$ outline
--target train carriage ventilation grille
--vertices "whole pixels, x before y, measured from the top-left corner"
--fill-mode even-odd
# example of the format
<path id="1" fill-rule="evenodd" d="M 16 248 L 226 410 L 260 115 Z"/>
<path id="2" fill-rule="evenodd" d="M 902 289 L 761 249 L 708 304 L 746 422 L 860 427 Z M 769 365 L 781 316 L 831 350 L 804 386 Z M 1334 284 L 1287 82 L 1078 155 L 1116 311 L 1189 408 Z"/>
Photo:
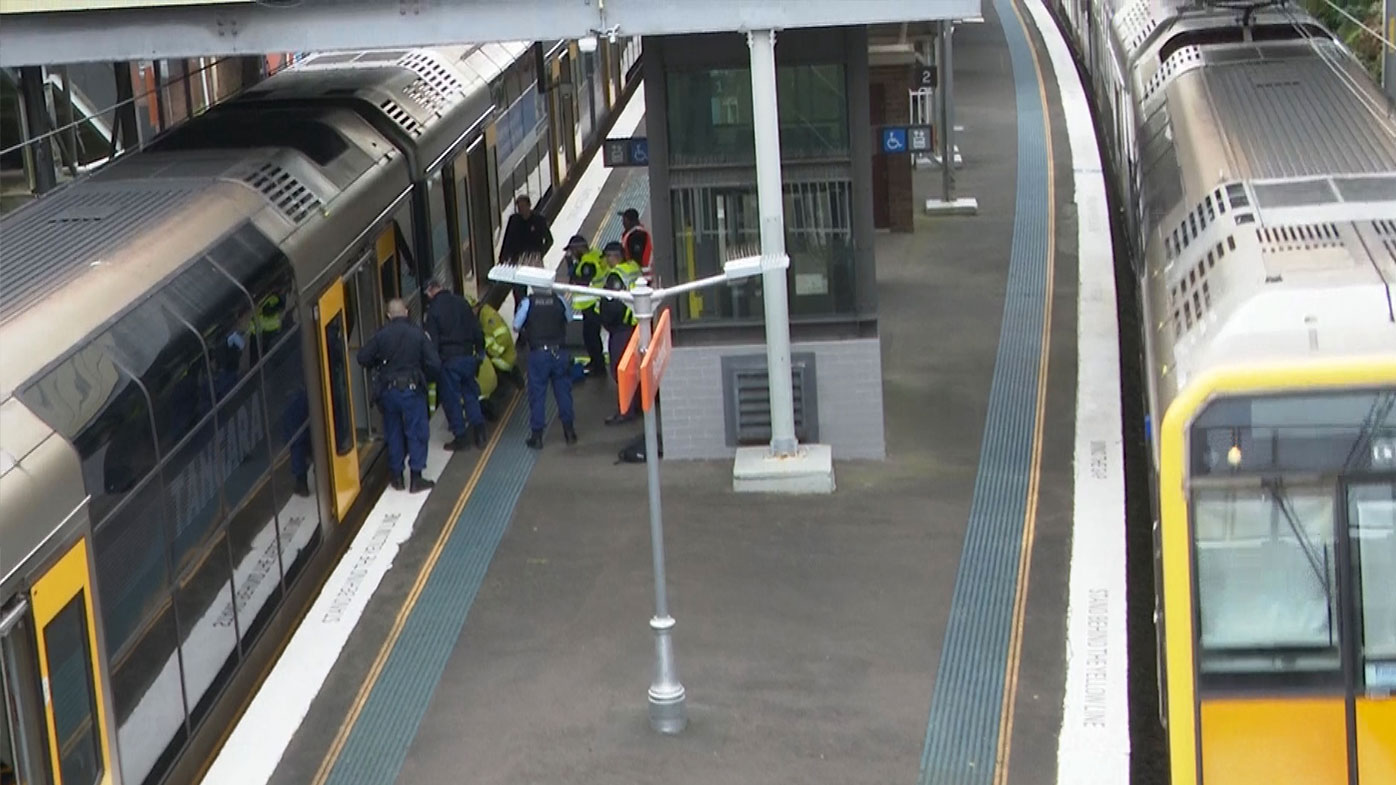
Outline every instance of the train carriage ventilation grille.
<path id="1" fill-rule="evenodd" d="M 1177 258 L 1206 232 L 1208 227 L 1228 212 L 1230 206 L 1247 204 L 1243 189 L 1236 197 L 1237 185 L 1230 185 L 1224 189 L 1219 187 L 1196 203 L 1193 210 L 1184 216 L 1171 233 L 1164 236 L 1164 241 L 1166 256 L 1170 261 Z M 1234 238 L 1228 238 L 1232 243 L 1234 248 Z"/>
<path id="2" fill-rule="evenodd" d="M 1331 248 L 1342 248 L 1344 244 L 1336 224 L 1330 223 L 1315 223 L 1317 224 L 1264 227 L 1255 229 L 1262 253 L 1273 254 L 1295 252 L 1309 252 Z"/>
<path id="3" fill-rule="evenodd" d="M 1123 15 L 1121 23 L 1121 38 L 1125 41 L 1130 52 L 1138 48 L 1158 26 L 1159 22 L 1152 12 L 1153 0 L 1137 0 Z"/>
<path id="4" fill-rule="evenodd" d="M 382 101 L 379 106 L 384 113 L 401 127 L 414 139 L 419 138 L 423 132 L 423 125 L 410 115 L 405 108 L 390 97 Z"/>
<path id="5" fill-rule="evenodd" d="M 1396 221 L 1390 220 L 1376 220 L 1371 222 L 1372 229 L 1380 239 L 1392 262 L 1396 264 Z"/>
<path id="6" fill-rule="evenodd" d="M 1223 278 L 1211 275 L 1217 264 L 1236 251 L 1237 247 L 1234 235 L 1228 235 L 1203 252 L 1199 250 L 1196 262 L 1178 270 L 1175 279 L 1170 287 L 1170 306 L 1175 339 L 1181 338 L 1202 322 L 1204 316 L 1212 310 L 1214 299 L 1221 296 L 1222 291 L 1215 291 L 1214 282 L 1219 286 Z"/>
<path id="7" fill-rule="evenodd" d="M 266 163 L 242 179 L 260 192 L 290 221 L 296 225 L 303 223 L 313 212 L 323 206 L 323 202 L 310 191 L 307 186 L 275 163 Z"/>
<path id="8" fill-rule="evenodd" d="M 406 90 L 407 95 L 430 111 L 439 112 L 466 94 L 466 87 L 459 77 L 430 55 L 423 52 L 412 52 L 400 59 L 397 64 L 414 72 L 419 76 Z"/>
<path id="9" fill-rule="evenodd" d="M 741 446 L 768 443 L 772 436 L 769 393 L 766 359 L 765 355 L 723 356 L 722 362 L 726 439 L 727 446 Z M 792 387 L 796 438 L 807 443 L 819 440 L 818 425 L 815 361 L 813 353 L 792 353 Z"/>
<path id="10" fill-rule="evenodd" d="M 1150 79 L 1145 89 L 1144 98 L 1146 102 L 1153 97 L 1155 93 L 1172 81 L 1175 75 L 1191 68 L 1200 66 L 1202 62 L 1202 51 L 1199 46 L 1192 45 L 1182 47 L 1173 52 L 1160 66 Z"/>

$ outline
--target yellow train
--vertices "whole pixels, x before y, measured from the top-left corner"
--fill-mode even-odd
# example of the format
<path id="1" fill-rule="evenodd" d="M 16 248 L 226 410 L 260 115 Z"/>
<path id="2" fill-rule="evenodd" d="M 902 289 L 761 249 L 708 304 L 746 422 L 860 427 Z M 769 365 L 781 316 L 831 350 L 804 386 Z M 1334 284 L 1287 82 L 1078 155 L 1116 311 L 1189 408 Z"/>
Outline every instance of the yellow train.
<path id="1" fill-rule="evenodd" d="M 452 278 L 469 295 L 483 292 L 502 220 L 521 191 L 545 204 L 565 191 L 637 77 L 638 40 L 620 40 L 586 55 L 568 41 L 314 55 L 96 173 L 0 219 L 0 780 L 25 785 L 153 785 L 194 780 L 317 590 L 383 484 L 381 426 L 352 353 L 383 321 L 385 299 L 402 296 L 419 316 L 422 283 L 431 276 Z M 499 355 L 507 365 L 511 335 Z"/>
<path id="2" fill-rule="evenodd" d="M 1089 74 L 1116 195 L 1128 206 L 1123 224 L 1143 303 L 1154 501 L 1161 713 L 1174 785 L 1385 785 L 1396 782 L 1396 305 L 1396 112 L 1345 46 L 1297 7 L 1259 3 L 1187 3 L 1168 0 L 1056 0 L 1050 4 Z"/>

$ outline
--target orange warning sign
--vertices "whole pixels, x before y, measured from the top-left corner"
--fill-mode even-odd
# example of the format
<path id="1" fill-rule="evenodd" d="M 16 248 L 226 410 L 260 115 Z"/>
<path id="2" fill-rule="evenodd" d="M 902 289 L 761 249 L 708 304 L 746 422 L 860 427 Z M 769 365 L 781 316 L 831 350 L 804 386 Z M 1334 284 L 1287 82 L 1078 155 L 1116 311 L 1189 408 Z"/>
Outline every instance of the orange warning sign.
<path id="1" fill-rule="evenodd" d="M 634 400 L 636 388 L 640 386 L 639 375 L 639 368 L 640 364 L 638 354 L 639 332 L 637 328 L 632 334 L 617 368 L 617 373 L 619 408 L 620 413 L 627 414 Z"/>
<path id="2" fill-rule="evenodd" d="M 671 310 L 665 310 L 658 320 L 649 346 L 640 366 L 640 378 L 644 410 L 649 411 L 653 406 L 659 387 L 660 382 L 672 352 Z"/>

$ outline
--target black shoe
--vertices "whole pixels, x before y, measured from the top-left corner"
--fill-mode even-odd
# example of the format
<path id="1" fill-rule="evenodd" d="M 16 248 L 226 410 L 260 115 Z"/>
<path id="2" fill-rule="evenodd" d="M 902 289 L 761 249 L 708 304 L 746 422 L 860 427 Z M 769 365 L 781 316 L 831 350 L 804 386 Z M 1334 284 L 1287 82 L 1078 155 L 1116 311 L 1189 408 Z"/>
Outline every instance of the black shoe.
<path id="1" fill-rule="evenodd" d="M 308 477 L 304 475 L 295 478 L 295 483 L 294 492 L 296 496 L 303 497 L 309 497 L 311 494 L 308 483 Z"/>
<path id="2" fill-rule="evenodd" d="M 410 493 L 417 493 L 423 491 L 429 490 L 434 487 L 435 483 L 422 477 L 421 472 L 412 472 L 411 476 Z"/>
<path id="3" fill-rule="evenodd" d="M 563 427 L 565 442 L 569 445 L 573 445 L 577 443 L 578 439 L 575 429 L 572 425 L 564 425 Z"/>
<path id="4" fill-rule="evenodd" d="M 622 414 L 618 413 L 609 417 L 605 421 L 605 425 L 615 425 L 627 423 L 633 421 L 637 416 L 633 413 Z"/>
<path id="5" fill-rule="evenodd" d="M 470 449 L 470 444 L 465 435 L 461 435 L 456 437 L 451 441 L 447 442 L 443 448 L 448 451 L 460 451 Z"/>
<path id="6" fill-rule="evenodd" d="M 526 446 L 533 449 L 541 449 L 543 445 L 543 431 L 539 430 L 534 430 L 532 434 L 526 441 Z"/>
<path id="7" fill-rule="evenodd" d="M 397 474 L 390 477 L 390 486 L 396 490 L 404 490 L 406 486 L 401 475 Z"/>
<path id="8" fill-rule="evenodd" d="M 483 449 L 486 445 L 487 439 L 485 426 L 482 424 L 473 428 L 473 440 L 475 447 Z"/>

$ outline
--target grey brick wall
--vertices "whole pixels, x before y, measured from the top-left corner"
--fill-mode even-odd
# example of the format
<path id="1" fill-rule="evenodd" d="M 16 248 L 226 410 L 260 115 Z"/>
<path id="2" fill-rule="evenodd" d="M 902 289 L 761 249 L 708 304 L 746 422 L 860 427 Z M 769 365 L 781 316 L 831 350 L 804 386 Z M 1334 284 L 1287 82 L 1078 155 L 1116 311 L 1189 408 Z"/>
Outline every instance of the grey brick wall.
<path id="1" fill-rule="evenodd" d="M 885 459 L 885 448 L 880 341 L 873 339 L 794 343 L 793 352 L 813 352 L 816 358 L 819 416 L 819 441 L 832 447 L 835 459 Z M 721 358 L 726 355 L 745 355 L 765 352 L 764 344 L 693 347 L 676 347 L 665 372 L 662 407 L 662 426 L 665 459 L 717 459 L 733 457 L 736 447 L 726 445 L 722 391 Z"/>

